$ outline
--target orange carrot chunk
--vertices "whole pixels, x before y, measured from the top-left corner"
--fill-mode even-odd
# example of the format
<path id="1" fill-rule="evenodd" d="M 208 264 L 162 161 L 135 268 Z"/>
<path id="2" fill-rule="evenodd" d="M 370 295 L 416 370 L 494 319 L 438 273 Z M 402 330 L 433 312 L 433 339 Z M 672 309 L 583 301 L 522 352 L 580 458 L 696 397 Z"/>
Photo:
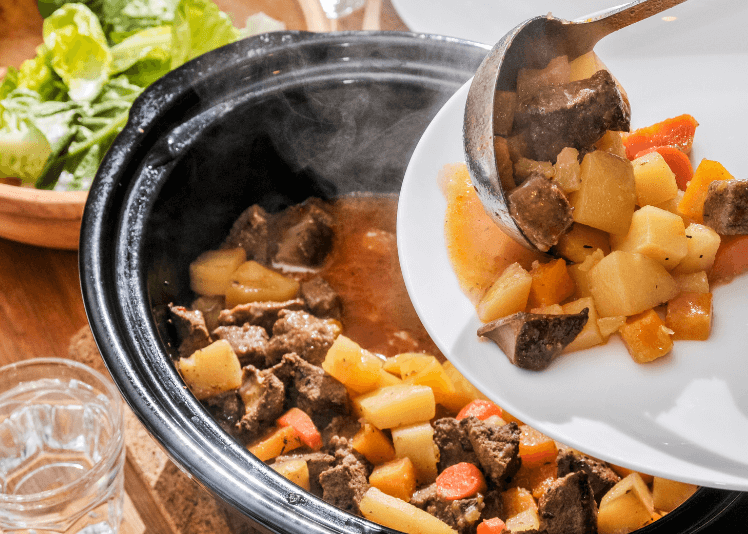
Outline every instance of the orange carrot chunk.
<path id="1" fill-rule="evenodd" d="M 665 146 L 671 146 L 681 150 L 685 155 L 690 153 L 696 128 L 699 123 L 690 115 L 684 114 L 677 117 L 667 119 L 653 125 L 635 130 L 623 138 L 623 142 L 626 149 L 626 155 L 632 161 L 637 154 L 650 147 Z"/>
<path id="2" fill-rule="evenodd" d="M 495 415 L 502 417 L 503 415 L 503 410 L 497 405 L 489 400 L 477 399 L 472 401 L 462 408 L 456 417 L 457 420 L 461 420 L 467 417 L 472 416 L 482 420 Z"/>
<path id="3" fill-rule="evenodd" d="M 453 465 L 445 469 L 436 479 L 436 487 L 437 495 L 443 499 L 452 501 L 472 497 L 478 493 L 486 491 L 487 487 L 485 479 L 482 473 L 474 464 L 464 462 Z"/>
<path id="4" fill-rule="evenodd" d="M 496 518 L 485 519 L 478 525 L 476 530 L 476 534 L 500 534 L 505 531 L 506 527 L 505 523 L 499 518 L 495 517 Z"/>
<path id="5" fill-rule="evenodd" d="M 314 450 L 319 450 L 322 446 L 322 440 L 321 435 L 316 426 L 309 416 L 305 412 L 298 408 L 292 408 L 277 420 L 278 427 L 292 427 L 297 433 L 302 442 L 308 447 Z"/>
<path id="6" fill-rule="evenodd" d="M 689 183 L 682 198 L 679 202 L 678 209 L 682 214 L 700 223 L 703 221 L 703 208 L 708 193 L 708 189 L 711 182 L 721 180 L 730 180 L 734 177 L 727 171 L 723 165 L 716 161 L 703 159 L 696 168 L 692 179 Z"/>
<path id="7" fill-rule="evenodd" d="M 669 146 L 658 146 L 646 149 L 636 154 L 635 159 L 653 152 L 658 152 L 663 158 L 675 176 L 677 185 L 679 189 L 685 191 L 688 183 L 693 178 L 693 168 L 689 158 L 684 152 L 675 147 Z"/>
<path id="8" fill-rule="evenodd" d="M 709 282 L 727 282 L 736 276 L 748 271 L 748 235 L 742 235 L 740 236 L 724 236 L 717 251 L 709 276 Z"/>

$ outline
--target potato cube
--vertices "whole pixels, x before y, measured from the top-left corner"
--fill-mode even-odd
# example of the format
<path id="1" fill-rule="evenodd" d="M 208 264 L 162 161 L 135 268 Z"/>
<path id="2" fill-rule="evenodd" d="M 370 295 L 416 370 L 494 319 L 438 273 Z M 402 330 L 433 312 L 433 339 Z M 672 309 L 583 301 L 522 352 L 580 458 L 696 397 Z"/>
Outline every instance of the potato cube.
<path id="1" fill-rule="evenodd" d="M 529 509 L 506 519 L 506 529 L 513 533 L 526 531 L 537 532 L 540 527 L 540 521 L 538 509 Z"/>
<path id="2" fill-rule="evenodd" d="M 637 473 L 633 473 L 618 482 L 615 486 L 604 495 L 599 506 L 598 517 L 598 530 L 600 534 L 624 534 L 640 528 L 652 519 L 654 512 L 653 498 L 650 491 Z"/>
<path id="3" fill-rule="evenodd" d="M 426 355 L 422 353 L 402 353 L 395 356 L 389 357 L 384 360 L 383 367 L 385 370 L 400 377 L 401 376 L 400 365 L 405 361 L 412 358 L 416 358 Z"/>
<path id="4" fill-rule="evenodd" d="M 518 71 L 516 84 L 518 100 L 521 101 L 536 94 L 541 89 L 545 87 L 565 84 L 570 81 L 570 64 L 566 55 L 554 57 L 543 69 L 537 69 L 523 68 Z"/>
<path id="5" fill-rule="evenodd" d="M 513 532 L 539 528 L 539 517 L 537 504 L 532 494 L 528 489 L 519 487 L 512 487 L 501 493 L 502 508 L 506 521 L 507 528 Z"/>
<path id="6" fill-rule="evenodd" d="M 294 298 L 298 293 L 300 285 L 298 281 L 269 269 L 254 261 L 246 261 L 236 269 L 231 277 L 231 282 L 225 292 L 227 308 L 232 308 L 240 304 L 262 301 L 282 301 Z"/>
<path id="7" fill-rule="evenodd" d="M 387 495 L 375 487 L 370 487 L 359 502 L 359 509 L 363 517 L 384 526 L 409 534 L 457 534 L 455 530 L 442 521 L 425 511 L 395 497 Z"/>
<path id="8" fill-rule="evenodd" d="M 633 167 L 636 189 L 637 205 L 641 206 L 661 204 L 677 196 L 678 188 L 674 174 L 661 154 L 655 151 L 635 159 L 632 163 Z"/>
<path id="9" fill-rule="evenodd" d="M 697 486 L 690 484 L 666 479 L 658 477 L 654 477 L 652 486 L 653 504 L 655 509 L 665 512 L 670 512 L 682 504 L 695 493 Z"/>
<path id="10" fill-rule="evenodd" d="M 626 236 L 616 235 L 611 236 L 611 245 L 614 250 L 639 253 L 656 260 L 669 271 L 679 264 L 688 252 L 688 245 L 683 221 L 679 216 L 648 204 L 635 212 L 632 217 L 631 225 Z"/>
<path id="11" fill-rule="evenodd" d="M 594 52 L 591 51 L 578 57 L 570 62 L 570 80 L 573 81 L 583 80 L 589 78 L 598 71 L 606 68 L 604 64 Z"/>
<path id="12" fill-rule="evenodd" d="M 439 450 L 433 439 L 434 431 L 429 421 L 421 423 L 393 428 L 391 432 L 397 458 L 409 458 L 415 468 L 418 486 L 433 482 L 436 478 Z"/>
<path id="13" fill-rule="evenodd" d="M 684 292 L 668 302 L 665 325 L 674 332 L 673 338 L 677 340 L 708 340 L 711 330 L 712 310 L 712 293 L 707 293 Z"/>
<path id="14" fill-rule="evenodd" d="M 673 274 L 680 274 L 699 271 L 709 271 L 713 265 L 715 257 L 721 241 L 720 236 L 712 229 L 704 225 L 693 223 L 686 228 L 687 248 L 687 254 L 673 270 Z"/>
<path id="15" fill-rule="evenodd" d="M 351 447 L 366 457 L 368 461 L 375 465 L 391 461 L 395 458 L 395 450 L 389 438 L 380 430 L 370 423 L 364 422 L 361 428 L 352 439 L 351 443 Z"/>
<path id="16" fill-rule="evenodd" d="M 672 336 L 673 331 L 666 327 L 663 321 L 655 311 L 651 309 L 639 314 L 629 317 L 619 330 L 622 338 L 632 358 L 638 363 L 647 363 L 665 355 L 671 350 L 673 345 Z"/>
<path id="17" fill-rule="evenodd" d="M 569 274 L 575 283 L 575 290 L 574 297 L 579 298 L 591 296 L 588 272 L 605 256 L 601 249 L 597 249 L 591 254 L 581 263 L 568 266 L 568 270 Z"/>
<path id="18" fill-rule="evenodd" d="M 330 348 L 321 366 L 326 372 L 342 383 L 349 389 L 357 393 L 365 393 L 376 389 L 380 381 L 383 361 L 373 354 L 363 349 L 356 343 L 343 335 L 339 335 Z"/>
<path id="19" fill-rule="evenodd" d="M 514 175 L 516 180 L 520 182 L 523 181 L 533 173 L 537 173 L 542 175 L 549 179 L 553 178 L 555 174 L 555 166 L 549 161 L 537 161 L 522 157 L 514 165 Z"/>
<path id="20" fill-rule="evenodd" d="M 654 477 L 648 474 L 635 471 L 631 469 L 613 464 L 609 462 L 608 463 L 612 470 L 622 478 L 624 478 L 636 472 L 646 485 L 652 485 Z"/>
<path id="21" fill-rule="evenodd" d="M 672 277 L 659 262 L 641 254 L 622 251 L 614 251 L 599 262 L 588 273 L 590 291 L 596 304 L 599 315 L 605 317 L 621 315 L 630 316 L 654 307 L 671 299 L 677 294 L 677 287 Z"/>
<path id="22" fill-rule="evenodd" d="M 699 293 L 709 293 L 710 291 L 708 276 L 705 271 L 698 271 L 690 273 L 676 273 L 672 275 L 678 287 L 680 293 L 688 292 Z"/>
<path id="23" fill-rule="evenodd" d="M 380 429 L 386 429 L 430 420 L 435 414 L 435 400 L 433 392 L 428 386 L 403 384 L 378 389 L 354 399 L 354 405 L 358 405 L 362 416 L 370 423 Z"/>
<path id="24" fill-rule="evenodd" d="M 407 502 L 409 501 L 417 486 L 416 477 L 416 471 L 412 461 L 407 457 L 395 459 L 386 463 L 376 466 L 373 470 L 369 478 L 369 484 L 387 494 Z"/>
<path id="25" fill-rule="evenodd" d="M 554 304 L 550 305 L 537 308 L 532 308 L 529 313 L 537 314 L 556 315 L 563 314 L 563 307 L 559 304 Z"/>
<path id="26" fill-rule="evenodd" d="M 414 371 L 410 371 L 412 365 L 415 361 L 415 358 L 402 363 L 401 370 L 404 382 L 409 384 L 424 385 L 430 387 L 434 393 L 435 401 L 441 405 L 446 396 L 447 399 L 456 392 L 455 387 L 439 361 L 434 356 L 426 356 L 428 360 L 425 365 Z"/>
<path id="27" fill-rule="evenodd" d="M 554 462 L 558 454 L 558 448 L 555 441 L 531 427 L 527 425 L 520 426 L 521 433 L 519 447 L 519 455 L 522 461 L 522 466 L 531 469 L 546 464 Z"/>
<path id="28" fill-rule="evenodd" d="M 473 400 L 480 399 L 487 400 L 487 397 L 483 394 L 464 377 L 454 366 L 451 362 L 447 361 L 442 364 L 442 367 L 452 383 L 455 389 L 454 394 L 440 394 L 439 403 L 452 412 L 457 413 L 466 405 Z"/>
<path id="29" fill-rule="evenodd" d="M 533 267 L 530 273 L 532 277 L 532 282 L 527 305 L 531 307 L 539 307 L 553 304 L 557 304 L 574 294 L 575 288 L 573 279 L 569 276 L 565 260 L 560 258 L 547 263 L 534 262 Z"/>
<path id="30" fill-rule="evenodd" d="M 584 297 L 563 305 L 563 313 L 568 314 L 580 313 L 584 308 L 588 308 L 588 321 L 573 341 L 565 347 L 564 352 L 571 352 L 588 348 L 595 345 L 601 344 L 604 340 L 600 332 L 598 325 L 598 314 L 594 299 L 591 297 Z"/>
<path id="31" fill-rule="evenodd" d="M 263 462 L 278 457 L 302 446 L 301 438 L 294 428 L 290 426 L 284 427 L 276 427 L 247 447 L 250 452 Z"/>
<path id="32" fill-rule="evenodd" d="M 380 388 L 394 385 L 401 384 L 402 380 L 398 377 L 388 372 L 382 368 L 380 369 L 379 378 L 376 388 Z"/>
<path id="33" fill-rule="evenodd" d="M 180 358 L 177 363 L 177 368 L 195 397 L 201 400 L 240 387 L 242 383 L 242 374 L 240 362 L 228 341 L 218 340 L 206 347 L 198 350 L 187 358 Z"/>
<path id="34" fill-rule="evenodd" d="M 628 231 L 635 208 L 636 195 L 633 169 L 629 161 L 609 153 L 601 151 L 594 151 L 585 155 L 581 165 L 581 184 L 579 190 L 570 194 L 570 202 L 574 210 L 573 217 L 574 221 L 614 234 L 624 234 Z"/>
<path id="35" fill-rule="evenodd" d="M 480 320 L 485 323 L 522 311 L 526 308 L 532 282 L 532 277 L 518 262 L 509 265 L 491 286 L 477 305 L 477 313 Z"/>
<path id="36" fill-rule="evenodd" d="M 189 268 L 191 289 L 197 294 L 209 296 L 224 295 L 232 280 L 232 275 L 240 265 L 246 261 L 246 253 L 243 248 L 236 248 L 208 251 L 204 252 L 190 264 Z"/>
<path id="37" fill-rule="evenodd" d="M 624 146 L 622 140 L 621 132 L 608 130 L 595 144 L 596 150 L 601 150 L 615 155 L 619 157 L 627 159 L 625 147 Z"/>
<path id="38" fill-rule="evenodd" d="M 606 317 L 598 318 L 597 322 L 599 330 L 604 342 L 607 342 L 610 335 L 618 331 L 622 325 L 626 322 L 626 316 L 612 316 L 610 317 Z"/>
<path id="39" fill-rule="evenodd" d="M 280 457 L 271 467 L 280 474 L 290 481 L 296 484 L 305 490 L 310 491 L 309 469 L 306 461 L 302 459 L 290 459 L 281 461 Z"/>
<path id="40" fill-rule="evenodd" d="M 602 250 L 604 256 L 611 252 L 609 234 L 600 230 L 578 223 L 574 223 L 568 232 L 561 236 L 554 248 L 555 253 L 570 261 L 577 263 L 581 263 L 598 249 Z"/>
<path id="41" fill-rule="evenodd" d="M 554 173 L 551 179 L 566 193 L 570 193 L 578 190 L 581 184 L 581 167 L 578 161 L 578 150 L 571 147 L 566 147 L 558 154 L 556 162 L 554 165 Z"/>

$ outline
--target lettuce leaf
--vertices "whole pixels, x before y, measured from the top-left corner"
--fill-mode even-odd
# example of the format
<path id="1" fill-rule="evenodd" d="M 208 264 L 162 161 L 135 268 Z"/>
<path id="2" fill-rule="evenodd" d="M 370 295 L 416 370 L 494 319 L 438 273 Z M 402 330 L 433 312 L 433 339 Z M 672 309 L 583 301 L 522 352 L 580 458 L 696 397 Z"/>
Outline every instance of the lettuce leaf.
<path id="1" fill-rule="evenodd" d="M 177 0 L 103 0 L 103 8 L 100 17 L 105 31 L 111 43 L 119 43 L 128 37 L 149 28 L 172 24 Z"/>
<path id="2" fill-rule="evenodd" d="M 204 53 L 237 40 L 241 37 L 241 32 L 233 25 L 229 16 L 223 12 L 211 0 L 181 0 L 177 7 L 172 28 L 172 53 L 171 68 L 174 69 Z"/>
<path id="3" fill-rule="evenodd" d="M 4 110 L 0 116 L 0 172 L 0 177 L 16 177 L 27 183 L 32 183 L 41 172 L 51 152 L 50 144 L 42 132 L 28 119 Z"/>
<path id="4" fill-rule="evenodd" d="M 141 31 L 129 37 L 112 48 L 112 74 L 124 73 L 130 82 L 141 87 L 145 87 L 171 70 L 171 45 L 172 35 L 170 26 L 159 26 Z"/>

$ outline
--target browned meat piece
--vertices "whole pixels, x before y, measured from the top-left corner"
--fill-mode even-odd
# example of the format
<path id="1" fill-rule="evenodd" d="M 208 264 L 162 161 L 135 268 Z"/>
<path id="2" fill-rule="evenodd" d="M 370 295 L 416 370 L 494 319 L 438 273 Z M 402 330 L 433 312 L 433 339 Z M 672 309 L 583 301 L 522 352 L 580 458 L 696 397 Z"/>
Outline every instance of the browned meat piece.
<path id="1" fill-rule="evenodd" d="M 410 503 L 426 511 L 452 527 L 460 534 L 468 534 L 475 531 L 475 526 L 481 518 L 481 513 L 485 506 L 483 494 L 479 494 L 475 497 L 450 501 L 439 497 L 436 490 L 436 483 L 419 490 L 411 497 Z"/>
<path id="2" fill-rule="evenodd" d="M 253 205 L 244 211 L 233 224 L 229 234 L 221 246 L 221 248 L 236 248 L 240 247 L 244 249 L 248 260 L 253 260 L 262 264 L 268 264 L 269 255 L 268 220 L 268 215 L 266 211 L 258 205 Z"/>
<path id="3" fill-rule="evenodd" d="M 322 429 L 321 433 L 323 443 L 328 443 L 336 436 L 345 438 L 350 441 L 361 428 L 361 424 L 358 418 L 349 414 L 348 416 L 337 416 L 333 417 L 329 424 Z"/>
<path id="4" fill-rule="evenodd" d="M 341 315 L 342 304 L 340 297 L 324 279 L 320 277 L 317 277 L 301 283 L 300 290 L 301 297 L 303 298 L 312 314 L 318 317 L 322 317 L 339 319 Z"/>
<path id="5" fill-rule="evenodd" d="M 510 213 L 526 238 L 542 251 L 548 251 L 571 226 L 573 222 L 571 206 L 563 191 L 552 181 L 540 174 L 534 172 L 522 184 L 511 191 L 508 196 Z"/>
<path id="6" fill-rule="evenodd" d="M 548 534 L 597 534 L 597 506 L 586 474 L 582 472 L 576 472 L 555 480 L 540 498 L 538 502 L 541 527 Z"/>
<path id="7" fill-rule="evenodd" d="M 301 459 L 306 461 L 309 472 L 310 492 L 321 498 L 323 494 L 322 486 L 320 485 L 319 478 L 320 474 L 334 465 L 335 461 L 335 457 L 324 452 L 313 452 L 313 453 L 285 455 L 276 459 L 276 462 L 281 461 L 295 459 Z"/>
<path id="8" fill-rule="evenodd" d="M 272 334 L 266 354 L 266 365 L 270 366 L 278 363 L 283 355 L 293 352 L 315 365 L 321 364 L 340 331 L 339 322 L 328 319 L 320 319 L 303 311 L 292 311 L 284 310 L 279 313 L 279 317 L 272 329 Z"/>
<path id="9" fill-rule="evenodd" d="M 502 350 L 513 364 L 521 368 L 532 370 L 541 370 L 546 368 L 579 333 L 587 322 L 589 309 L 585 308 L 578 314 L 536 314 L 520 312 L 486 324 L 478 329 L 478 334 L 494 341 Z"/>
<path id="10" fill-rule="evenodd" d="M 371 471 L 370 466 L 362 456 L 355 453 L 344 438 L 333 438 L 331 445 L 335 450 L 335 465 L 319 474 L 319 482 L 323 491 L 323 499 L 331 504 L 351 513 L 358 514 L 360 501 L 364 494 L 369 489 L 368 478 Z"/>
<path id="11" fill-rule="evenodd" d="M 307 413 L 319 428 L 324 428 L 335 415 L 346 415 L 348 411 L 348 396 L 345 387 L 321 368 L 311 364 L 301 358 L 294 353 L 284 355 L 279 363 L 266 371 L 273 374 L 284 383 L 287 392 L 286 407 L 296 406 Z"/>
<path id="12" fill-rule="evenodd" d="M 473 450 L 472 445 L 467 435 L 465 426 L 459 421 L 452 417 L 447 417 L 436 420 L 433 424 L 434 432 L 434 441 L 439 450 L 439 456 L 438 471 L 440 472 L 452 465 L 463 462 L 471 463 L 475 465 L 479 465 L 478 458 Z"/>
<path id="13" fill-rule="evenodd" d="M 517 471 L 521 464 L 519 453 L 520 430 L 516 423 L 510 423 L 501 427 L 488 425 L 474 417 L 467 417 L 461 421 L 466 428 L 468 437 L 479 461 L 481 469 L 490 481 L 500 490 L 504 488 L 507 482 Z"/>
<path id="14" fill-rule="evenodd" d="M 180 357 L 188 357 L 195 351 L 203 348 L 209 345 L 212 341 L 208 332 L 202 313 L 198 310 L 190 310 L 182 306 L 177 306 L 170 304 L 169 306 L 171 323 L 175 326 L 177 335 L 180 342 L 179 349 L 178 349 Z"/>
<path id="15" fill-rule="evenodd" d="M 212 336 L 217 339 L 223 339 L 229 342 L 240 361 L 242 366 L 251 365 L 261 368 L 265 366 L 267 348 L 269 343 L 269 336 L 264 328 L 245 323 L 243 326 L 223 326 L 219 327 L 212 332 Z"/>
<path id="16" fill-rule="evenodd" d="M 586 473 L 596 501 L 599 504 L 602 498 L 621 478 L 604 462 L 569 449 L 563 449 L 558 452 L 557 463 L 558 466 L 557 477 L 563 477 L 573 472 L 582 472 Z"/>
<path id="17" fill-rule="evenodd" d="M 630 130 L 630 105 L 618 88 L 609 72 L 601 70 L 588 79 L 568 83 L 563 85 L 545 87 L 536 94 L 520 103 L 514 117 L 514 132 L 520 134 L 525 140 L 529 153 L 524 156 L 534 160 L 555 162 L 557 154 L 565 147 L 573 147 L 583 152 L 601 138 L 607 130 L 626 131 Z"/>
<path id="18" fill-rule="evenodd" d="M 715 230 L 719 235 L 748 235 L 748 180 L 736 179 L 721 181 L 714 181 L 709 186 L 707 195 L 704 203 L 703 214 L 704 223 Z"/>
<path id="19" fill-rule="evenodd" d="M 240 326 L 246 323 L 263 327 L 269 334 L 274 324 L 277 320 L 280 312 L 284 310 L 296 311 L 305 309 L 305 302 L 301 299 L 293 299 L 288 301 L 278 302 L 256 302 L 239 305 L 231 309 L 223 310 L 218 317 L 218 324 L 221 326 Z"/>
<path id="20" fill-rule="evenodd" d="M 202 403 L 225 431 L 230 434 L 235 435 L 240 434 L 237 430 L 236 425 L 244 413 L 244 405 L 235 389 L 205 399 Z"/>
<path id="21" fill-rule="evenodd" d="M 275 262 L 294 266 L 317 267 L 323 262 L 332 248 L 333 234 L 333 220 L 332 216 L 313 203 L 304 206 L 306 212 L 302 214 L 300 220 L 284 231 L 278 243 L 277 251 L 274 257 Z"/>
<path id="22" fill-rule="evenodd" d="M 244 413 L 237 425 L 237 429 L 249 435 L 256 435 L 261 429 L 272 424 L 283 414 L 285 398 L 285 388 L 283 383 L 271 373 L 265 371 L 261 371 L 251 365 L 243 368 L 243 375 L 242 384 L 237 391 L 244 403 Z"/>

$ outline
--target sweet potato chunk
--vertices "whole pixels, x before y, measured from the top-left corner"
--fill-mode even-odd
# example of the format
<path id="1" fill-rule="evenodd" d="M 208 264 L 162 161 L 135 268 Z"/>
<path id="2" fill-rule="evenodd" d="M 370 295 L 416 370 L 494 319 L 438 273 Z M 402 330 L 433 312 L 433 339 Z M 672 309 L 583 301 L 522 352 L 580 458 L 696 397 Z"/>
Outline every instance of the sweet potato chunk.
<path id="1" fill-rule="evenodd" d="M 633 359 L 638 363 L 647 363 L 665 355 L 673 348 L 672 331 L 667 328 L 655 311 L 651 309 L 629 318 L 619 331 Z"/>
<path id="2" fill-rule="evenodd" d="M 703 159 L 694 172 L 693 176 L 686 189 L 685 193 L 678 206 L 680 212 L 699 223 L 703 221 L 703 213 L 704 205 L 708 192 L 709 186 L 712 182 L 733 179 L 733 177 L 719 162 Z"/>
<path id="3" fill-rule="evenodd" d="M 533 307 L 541 307 L 559 303 L 574 294 L 575 288 L 573 279 L 569 276 L 566 263 L 563 259 L 558 259 L 547 263 L 534 263 L 531 271 L 532 281 L 528 302 L 528 306 Z"/>
<path id="4" fill-rule="evenodd" d="M 707 340 L 711 331 L 712 308 L 712 293 L 708 292 L 704 293 L 684 292 L 668 302 L 665 325 L 674 332 L 673 339 L 696 340 Z"/>

